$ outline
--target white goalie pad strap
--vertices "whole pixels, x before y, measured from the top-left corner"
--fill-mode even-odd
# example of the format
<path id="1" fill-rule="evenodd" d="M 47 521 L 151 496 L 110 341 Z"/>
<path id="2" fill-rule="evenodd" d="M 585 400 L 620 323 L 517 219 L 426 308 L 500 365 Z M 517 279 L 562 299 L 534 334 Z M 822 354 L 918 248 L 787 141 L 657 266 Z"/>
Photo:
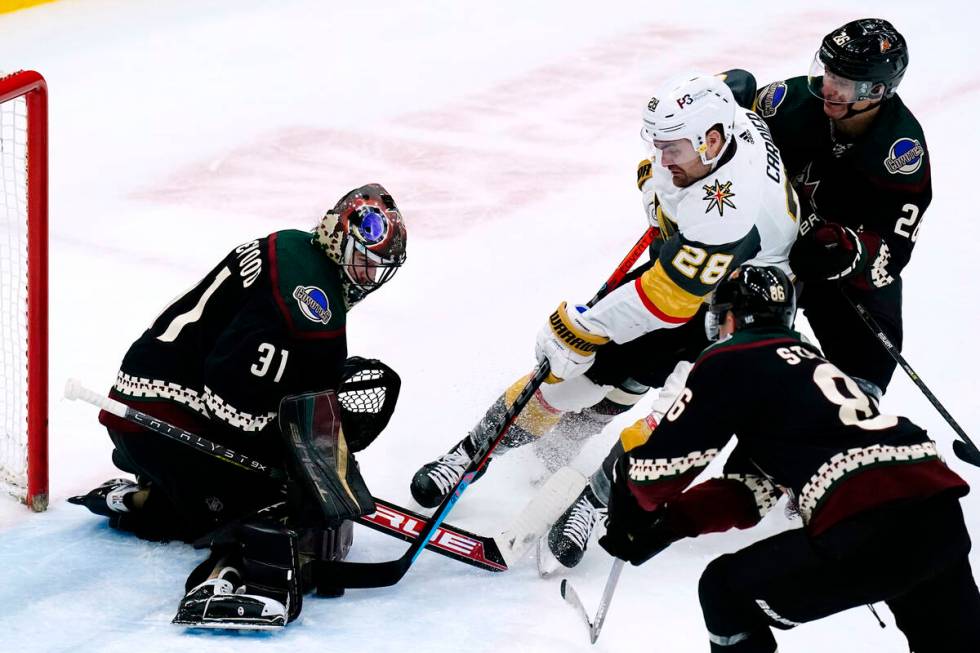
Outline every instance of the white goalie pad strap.
<path id="1" fill-rule="evenodd" d="M 599 385 L 582 375 L 557 383 L 543 383 L 540 388 L 541 398 L 551 407 L 559 411 L 578 411 L 597 404 L 608 394 L 612 387 L 608 385 Z"/>

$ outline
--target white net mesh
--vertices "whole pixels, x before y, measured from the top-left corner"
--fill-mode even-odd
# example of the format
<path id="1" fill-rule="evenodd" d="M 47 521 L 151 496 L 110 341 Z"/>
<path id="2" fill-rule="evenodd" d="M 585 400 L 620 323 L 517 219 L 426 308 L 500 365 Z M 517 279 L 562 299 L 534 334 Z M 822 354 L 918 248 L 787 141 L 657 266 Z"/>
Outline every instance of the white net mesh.
<path id="1" fill-rule="evenodd" d="M 27 479 L 27 268 L 27 179 L 26 158 L 27 136 L 27 113 L 25 99 L 18 98 L 0 104 L 0 376 L 0 481 L 0 485 L 22 498 L 26 497 Z"/>

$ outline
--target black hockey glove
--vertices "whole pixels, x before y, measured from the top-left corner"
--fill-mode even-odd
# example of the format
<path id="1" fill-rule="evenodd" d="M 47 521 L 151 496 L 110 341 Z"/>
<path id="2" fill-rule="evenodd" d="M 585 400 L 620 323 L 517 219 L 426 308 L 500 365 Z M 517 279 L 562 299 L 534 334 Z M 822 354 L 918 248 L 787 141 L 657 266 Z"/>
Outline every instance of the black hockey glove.
<path id="1" fill-rule="evenodd" d="M 801 233 L 791 251 L 789 258 L 791 268 L 798 278 L 804 281 L 833 280 L 845 279 L 863 271 L 868 263 L 868 251 L 861 237 L 853 230 L 836 223 L 825 221 L 811 214 L 801 229 Z"/>
<path id="2" fill-rule="evenodd" d="M 626 466 L 628 462 L 628 454 L 624 454 L 616 464 L 608 510 L 608 519 L 605 535 L 599 539 L 600 546 L 613 556 L 627 561 L 636 566 L 642 564 L 668 547 L 674 542 L 682 538 L 669 523 L 669 512 L 666 506 L 652 512 L 643 509 L 632 494 L 626 482 Z"/>

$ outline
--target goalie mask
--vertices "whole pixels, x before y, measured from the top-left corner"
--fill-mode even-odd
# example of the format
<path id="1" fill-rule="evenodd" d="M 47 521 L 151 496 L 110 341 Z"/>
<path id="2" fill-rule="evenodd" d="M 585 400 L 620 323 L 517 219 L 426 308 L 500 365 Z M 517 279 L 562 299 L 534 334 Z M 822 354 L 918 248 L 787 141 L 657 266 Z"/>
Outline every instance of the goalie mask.
<path id="1" fill-rule="evenodd" d="M 323 249 L 329 258 L 340 266 L 344 275 L 345 297 L 349 308 L 391 279 L 406 259 L 406 228 L 402 216 L 390 194 L 380 184 L 372 183 L 350 191 L 322 219 L 316 230 L 314 241 Z"/>

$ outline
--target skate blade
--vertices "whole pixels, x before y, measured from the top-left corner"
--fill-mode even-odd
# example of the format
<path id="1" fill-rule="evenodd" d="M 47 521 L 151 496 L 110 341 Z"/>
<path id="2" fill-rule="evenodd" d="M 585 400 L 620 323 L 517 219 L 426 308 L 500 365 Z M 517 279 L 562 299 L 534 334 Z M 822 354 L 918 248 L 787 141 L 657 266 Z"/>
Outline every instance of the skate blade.
<path id="1" fill-rule="evenodd" d="M 172 624 L 194 629 L 225 630 L 246 630 L 273 631 L 282 630 L 286 624 L 260 623 L 228 622 L 219 620 L 203 621 L 182 621 L 172 620 Z"/>
<path id="2" fill-rule="evenodd" d="M 538 542 L 536 549 L 537 553 L 536 557 L 538 573 L 541 578 L 549 578 L 553 576 L 558 572 L 568 572 L 570 569 L 561 564 L 551 552 L 547 541 L 547 537 L 542 537 Z"/>

